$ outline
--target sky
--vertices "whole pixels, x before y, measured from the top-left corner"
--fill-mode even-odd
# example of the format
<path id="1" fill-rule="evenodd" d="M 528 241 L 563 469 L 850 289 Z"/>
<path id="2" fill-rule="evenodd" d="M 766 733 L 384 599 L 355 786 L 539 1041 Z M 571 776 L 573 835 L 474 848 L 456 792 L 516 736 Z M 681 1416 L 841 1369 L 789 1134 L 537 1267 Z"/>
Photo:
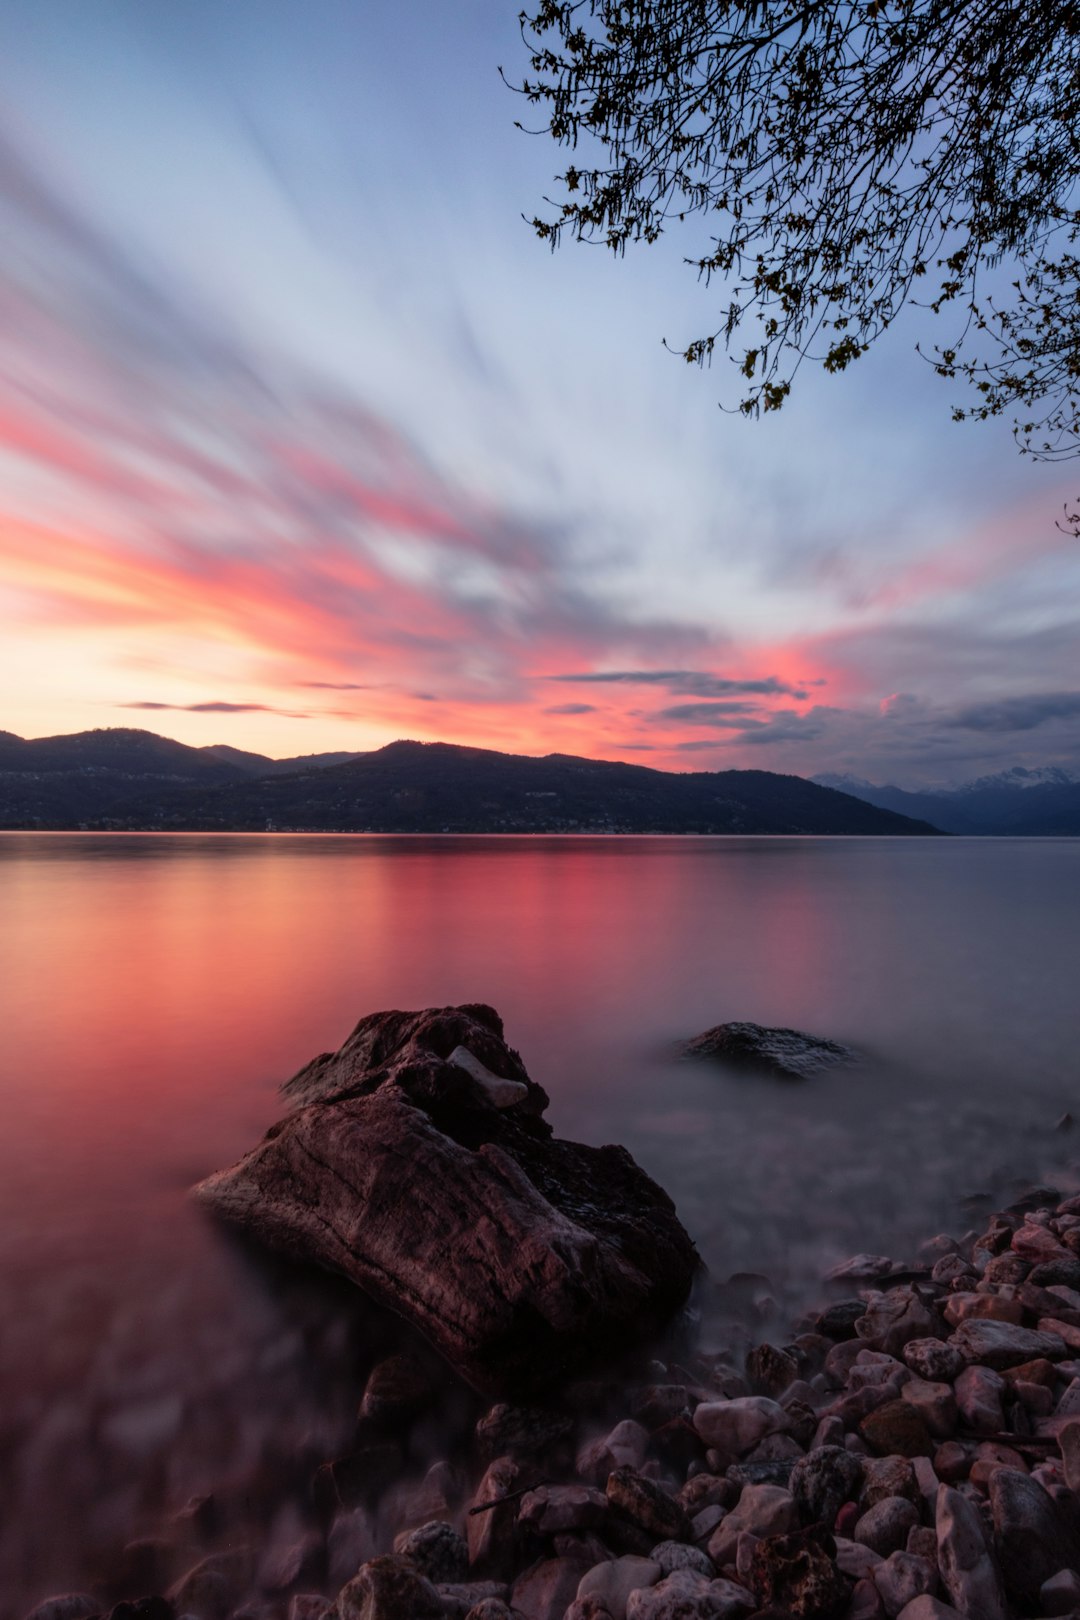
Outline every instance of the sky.
<path id="1" fill-rule="evenodd" d="M 666 351 L 714 328 L 719 300 L 683 263 L 705 240 L 690 229 L 620 259 L 570 243 L 553 256 L 529 227 L 566 160 L 558 147 L 513 127 L 530 112 L 499 78 L 525 68 L 514 3 L 486 0 L 0 0 L 0 728 L 31 737 L 116 725 L 284 756 L 380 746 L 398 737 L 636 761 L 667 769 L 844 772 L 908 786 L 952 784 L 1017 764 L 1080 767 L 1080 544 L 1056 527 L 1080 471 L 1022 460 L 1006 423 L 952 424 L 953 393 L 914 349 L 954 335 L 936 318 L 913 311 L 846 374 L 804 370 L 785 409 L 755 423 L 719 409 L 740 392 L 724 358 L 700 372 Z"/>

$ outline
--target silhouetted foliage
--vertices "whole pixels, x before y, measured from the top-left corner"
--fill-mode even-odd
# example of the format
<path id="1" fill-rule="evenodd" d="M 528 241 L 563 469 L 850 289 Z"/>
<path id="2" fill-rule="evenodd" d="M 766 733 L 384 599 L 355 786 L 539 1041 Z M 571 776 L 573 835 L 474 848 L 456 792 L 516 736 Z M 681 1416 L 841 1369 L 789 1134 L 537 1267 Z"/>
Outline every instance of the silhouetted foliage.
<path id="1" fill-rule="evenodd" d="M 687 260 L 705 280 L 722 277 L 727 290 L 715 329 L 681 351 L 691 363 L 709 361 L 719 343 L 730 351 L 743 380 L 739 409 L 748 415 L 780 408 L 804 358 L 838 373 L 863 354 L 909 301 L 956 313 L 956 334 L 929 356 L 942 376 L 970 381 L 976 399 L 954 409 L 957 420 L 1015 412 L 1019 447 L 1039 459 L 1054 460 L 1080 452 L 1080 215 L 1075 188 L 1080 161 L 1080 9 L 1052 0 L 855 0 L 535 0 L 520 19 L 532 67 L 517 89 L 544 113 L 546 132 L 574 153 L 562 179 L 567 193 L 534 228 L 554 247 L 567 235 L 624 252 L 630 242 L 653 242 L 674 222 L 701 221 L 702 252 Z"/>

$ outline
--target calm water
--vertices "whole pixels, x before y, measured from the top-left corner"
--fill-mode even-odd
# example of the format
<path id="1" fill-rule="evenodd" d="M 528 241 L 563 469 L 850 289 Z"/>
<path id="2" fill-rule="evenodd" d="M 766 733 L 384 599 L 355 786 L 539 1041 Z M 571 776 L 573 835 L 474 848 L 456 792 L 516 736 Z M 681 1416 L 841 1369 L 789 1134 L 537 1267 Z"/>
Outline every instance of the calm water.
<path id="1" fill-rule="evenodd" d="M 275 1489 L 292 1463 L 346 1447 L 365 1326 L 264 1276 L 190 1205 L 185 1189 L 247 1148 L 280 1111 L 274 1088 L 314 1053 L 337 1045 L 360 1016 L 374 1010 L 484 999 L 497 1007 L 532 1073 L 549 1089 L 557 1132 L 595 1142 L 621 1140 L 670 1191 L 718 1281 L 743 1268 L 766 1274 L 782 1318 L 810 1297 L 823 1266 L 859 1248 L 899 1252 L 943 1225 L 963 1229 L 962 1196 L 1048 1175 L 1076 1187 L 1077 1139 L 1052 1127 L 1067 1108 L 1079 1115 L 1080 841 L 113 836 L 0 835 L 0 1022 L 4 1130 L 0 1134 L 0 1439 L 12 1462 L 0 1472 L 0 1616 L 90 1577 L 99 1562 L 198 1491 L 236 1482 L 272 1540 L 296 1537 L 304 1508 Z M 670 1043 L 730 1017 L 794 1025 L 855 1044 L 862 1063 L 796 1087 L 673 1062 Z"/>

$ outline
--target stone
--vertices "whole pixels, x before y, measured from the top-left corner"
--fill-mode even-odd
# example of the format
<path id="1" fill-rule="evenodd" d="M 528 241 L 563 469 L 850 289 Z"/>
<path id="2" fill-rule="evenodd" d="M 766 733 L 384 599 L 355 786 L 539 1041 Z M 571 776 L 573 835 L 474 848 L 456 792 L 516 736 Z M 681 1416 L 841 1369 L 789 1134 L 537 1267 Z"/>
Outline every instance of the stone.
<path id="1" fill-rule="evenodd" d="M 710 1580 L 689 1570 L 681 1570 L 670 1575 L 654 1586 L 638 1589 L 630 1594 L 626 1609 L 626 1620 L 742 1620 L 755 1608 L 755 1599 L 750 1592 L 733 1582 L 720 1578 Z"/>
<path id="2" fill-rule="evenodd" d="M 870 1412 L 859 1424 L 859 1432 L 875 1452 L 881 1455 L 900 1455 L 908 1457 L 933 1455 L 934 1445 L 923 1418 L 913 1407 L 902 1399 L 892 1400 Z"/>
<path id="3" fill-rule="evenodd" d="M 1080 1352 L 1080 1325 L 1066 1320 L 1061 1316 L 1045 1316 L 1038 1320 L 1038 1331 L 1060 1338 L 1071 1352 Z"/>
<path id="4" fill-rule="evenodd" d="M 872 1578 L 874 1569 L 884 1562 L 882 1556 L 871 1548 L 858 1541 L 837 1537 L 835 1561 L 838 1569 L 843 1573 L 856 1581 L 861 1579 Z"/>
<path id="5" fill-rule="evenodd" d="M 627 1601 L 633 1591 L 654 1586 L 660 1580 L 663 1573 L 660 1565 L 651 1559 L 627 1556 L 599 1564 L 583 1576 L 577 1589 L 577 1599 L 595 1598 L 614 1620 L 626 1620 Z"/>
<path id="6" fill-rule="evenodd" d="M 1030 1272 L 1027 1280 L 1033 1284 L 1044 1287 L 1059 1285 L 1080 1289 L 1080 1259 L 1070 1254 L 1038 1264 Z"/>
<path id="7" fill-rule="evenodd" d="M 1066 1483 L 1071 1490 L 1080 1495 L 1080 1419 L 1064 1423 L 1058 1435 L 1058 1443 L 1063 1461 Z"/>
<path id="8" fill-rule="evenodd" d="M 1080 1576 L 1073 1569 L 1062 1569 L 1042 1583 L 1039 1595 L 1040 1613 L 1045 1616 L 1070 1616 L 1080 1609 Z"/>
<path id="9" fill-rule="evenodd" d="M 1069 1526 L 1058 1503 L 1038 1482 L 1019 1470 L 998 1467 L 989 1480 L 989 1493 L 994 1527 L 994 1538 L 1006 1593 L 1013 1603 L 1025 1610 L 1037 1607 L 1041 1585 L 1061 1569 L 1072 1567 L 1080 1561 L 1080 1546 L 1070 1534 Z"/>
<path id="10" fill-rule="evenodd" d="M 900 1613 L 896 1620 L 955 1620 L 959 1611 L 931 1596 L 923 1595 L 912 1600 Z"/>
<path id="11" fill-rule="evenodd" d="M 465 1620 L 477 1605 L 484 1602 L 497 1602 L 506 1607 L 507 1587 L 501 1582 L 481 1582 L 441 1583 L 436 1586 L 444 1607 L 444 1620 Z"/>
<path id="12" fill-rule="evenodd" d="M 1003 1398 L 1006 1387 L 1004 1380 L 987 1366 L 968 1366 L 955 1382 L 954 1391 L 958 1411 L 966 1426 L 978 1434 L 991 1434 L 1001 1432 L 1004 1428 Z"/>
<path id="13" fill-rule="evenodd" d="M 928 1381 L 914 1376 L 902 1387 L 901 1398 L 909 1403 L 922 1417 L 930 1434 L 940 1439 L 950 1436 L 955 1429 L 957 1418 L 957 1404 L 951 1384 Z"/>
<path id="14" fill-rule="evenodd" d="M 506 1603 L 499 1599 L 485 1598 L 473 1606 L 466 1614 L 465 1620 L 513 1620 L 512 1612 Z M 602 1616 L 597 1615 L 594 1620 L 603 1620 Z M 586 1620 L 592 1620 L 591 1616 Z"/>
<path id="15" fill-rule="evenodd" d="M 985 1491 L 994 1472 L 1001 1467 L 1012 1468 L 1024 1473 L 1029 1472 L 1021 1455 L 1009 1447 L 998 1442 L 981 1442 L 977 1448 L 968 1477 L 971 1483 L 979 1489 Z"/>
<path id="16" fill-rule="evenodd" d="M 903 1347 L 902 1356 L 907 1366 L 919 1377 L 932 1382 L 952 1382 L 965 1367 L 965 1358 L 958 1349 L 936 1337 L 909 1340 Z"/>
<path id="17" fill-rule="evenodd" d="M 538 1535 L 549 1537 L 561 1532 L 596 1529 L 603 1524 L 609 1513 L 608 1499 L 604 1493 L 592 1487 L 581 1485 L 539 1486 L 521 1498 L 518 1513 L 518 1522 Z"/>
<path id="18" fill-rule="evenodd" d="M 1062 1360 L 1067 1349 L 1059 1336 L 1010 1324 L 989 1320 L 969 1320 L 962 1323 L 948 1341 L 962 1353 L 967 1361 L 999 1370 L 1041 1357 L 1051 1360 Z"/>
<path id="19" fill-rule="evenodd" d="M 938 1573 L 935 1565 L 923 1558 L 904 1551 L 895 1551 L 876 1568 L 873 1575 L 888 1620 L 894 1620 L 909 1603 L 921 1595 L 933 1595 L 938 1583 Z"/>
<path id="20" fill-rule="evenodd" d="M 902 1497 L 917 1505 L 920 1499 L 920 1491 L 912 1461 L 900 1455 L 890 1455 L 878 1458 L 866 1457 L 861 1464 L 861 1491 L 858 1496 L 864 1510 L 888 1498 Z"/>
<path id="21" fill-rule="evenodd" d="M 612 1471 L 607 1480 L 606 1495 L 611 1507 L 657 1539 L 686 1540 L 690 1533 L 689 1516 L 675 1499 L 650 1480 L 631 1469 L 623 1468 Z"/>
<path id="22" fill-rule="evenodd" d="M 871 1283 L 887 1277 L 894 1271 L 894 1263 L 890 1257 L 861 1252 L 832 1267 L 825 1275 L 827 1281 L 849 1281 Z"/>
<path id="23" fill-rule="evenodd" d="M 573 1418 L 565 1413 L 544 1408 L 501 1402 L 492 1406 L 477 1423 L 475 1431 L 477 1449 L 485 1462 L 504 1455 L 512 1456 L 519 1462 L 545 1460 L 562 1456 L 573 1434 Z"/>
<path id="24" fill-rule="evenodd" d="M 565 1612 L 564 1620 L 612 1620 L 610 1613 L 601 1603 L 599 1599 L 590 1596 L 585 1598 L 575 1598 Z M 508 1617 L 513 1620 L 512 1612 L 507 1610 Z"/>
<path id="25" fill-rule="evenodd" d="M 706 1506 L 718 1503 L 725 1507 L 732 1505 L 738 1493 L 731 1481 L 724 1477 L 704 1472 L 691 1476 L 678 1492 L 676 1498 L 688 1513 L 694 1513 Z"/>
<path id="26" fill-rule="evenodd" d="M 315 1059 L 284 1088 L 294 1108 L 242 1161 L 202 1182 L 195 1193 L 210 1210 L 292 1257 L 338 1272 L 418 1328 L 469 1384 L 494 1397 L 528 1397 L 657 1333 L 685 1301 L 699 1266 L 698 1256 L 668 1197 L 620 1147 L 595 1148 L 555 1139 L 542 1116 L 549 1100 L 504 1041 L 501 1020 L 488 1006 L 469 1006 L 365 1017 L 338 1052 Z M 495 1077 L 526 1087 L 514 1107 L 496 1107 L 488 1089 L 450 1057 L 462 1045 Z"/>
<path id="27" fill-rule="evenodd" d="M 211 1618 L 220 1611 L 227 1614 L 241 1599 L 252 1582 L 254 1561 L 249 1548 L 240 1547 L 209 1555 L 183 1574 L 165 1594 L 177 1614 L 182 1615 L 188 1611 L 198 1614 L 205 1610 Z"/>
<path id="28" fill-rule="evenodd" d="M 931 1282 L 953 1289 L 972 1287 L 979 1277 L 969 1262 L 956 1252 L 939 1257 L 934 1263 L 931 1272 Z"/>
<path id="29" fill-rule="evenodd" d="M 719 1504 L 710 1504 L 691 1518 L 691 1536 L 696 1544 L 708 1540 L 726 1515 L 727 1510 Z"/>
<path id="30" fill-rule="evenodd" d="M 1011 1241 L 1011 1249 L 1022 1258 L 1037 1263 L 1060 1258 L 1067 1252 L 1054 1234 L 1045 1226 L 1025 1224 L 1014 1232 Z"/>
<path id="31" fill-rule="evenodd" d="M 925 1299 L 916 1286 L 908 1285 L 889 1290 L 869 1305 L 866 1313 L 855 1325 L 860 1338 L 876 1345 L 890 1356 L 898 1355 L 909 1341 L 937 1337 L 943 1326 L 941 1317 L 931 1300 Z"/>
<path id="32" fill-rule="evenodd" d="M 620 1422 L 605 1436 L 590 1442 L 579 1451 L 576 1464 L 577 1471 L 582 1478 L 601 1487 L 605 1485 L 609 1473 L 615 1468 L 624 1467 L 639 1469 L 645 1461 L 649 1442 L 648 1432 L 640 1423 L 628 1419 Z"/>
<path id="33" fill-rule="evenodd" d="M 562 1620 L 568 1606 L 575 1599 L 580 1582 L 589 1566 L 581 1561 L 560 1557 L 541 1561 L 520 1575 L 513 1585 L 510 1597 L 510 1609 L 525 1620 Z"/>
<path id="34" fill-rule="evenodd" d="M 682 1569 L 690 1569 L 711 1579 L 716 1573 L 715 1567 L 706 1553 L 699 1548 L 687 1543 L 674 1541 L 665 1541 L 656 1545 L 649 1554 L 649 1558 L 659 1566 L 663 1575 L 668 1575 Z"/>
<path id="35" fill-rule="evenodd" d="M 682 1049 L 686 1057 L 716 1060 L 737 1067 L 758 1070 L 784 1079 L 801 1080 L 828 1066 L 853 1061 L 854 1051 L 836 1042 L 782 1027 L 766 1027 L 754 1023 L 737 1021 L 717 1025 L 688 1041 Z"/>
<path id="36" fill-rule="evenodd" d="M 799 1363 L 793 1355 L 770 1344 L 764 1343 L 755 1347 L 748 1353 L 746 1365 L 747 1377 L 759 1393 L 775 1398 L 782 1394 L 798 1377 Z"/>
<path id="37" fill-rule="evenodd" d="M 83 1593 L 68 1593 L 47 1598 L 37 1605 L 26 1615 L 25 1620 L 90 1620 L 90 1617 L 99 1615 L 101 1611 L 101 1604 L 90 1595 Z"/>
<path id="38" fill-rule="evenodd" d="M 973 1460 L 973 1449 L 968 1445 L 954 1441 L 947 1441 L 936 1450 L 933 1461 L 934 1469 L 940 1480 L 950 1484 L 955 1484 L 968 1478 Z"/>
<path id="39" fill-rule="evenodd" d="M 674 1420 L 688 1415 L 696 1401 L 692 1398 L 685 1384 L 655 1384 L 646 1387 L 635 1395 L 633 1406 L 633 1418 L 649 1431 L 662 1427 Z"/>
<path id="40" fill-rule="evenodd" d="M 840 1620 L 850 1601 L 852 1584 L 834 1565 L 836 1545 L 830 1533 L 818 1525 L 784 1536 L 762 1538 L 755 1547 L 752 1563 L 753 1586 L 763 1607 L 772 1606 L 798 1620 Z"/>
<path id="41" fill-rule="evenodd" d="M 940 1481 L 933 1462 L 928 1458 L 913 1458 L 911 1464 L 918 1492 L 917 1500 L 921 1501 L 924 1510 L 932 1520 L 935 1516 L 937 1495 Z"/>
<path id="42" fill-rule="evenodd" d="M 369 1375 L 359 1407 L 359 1417 L 378 1426 L 391 1427 L 407 1423 L 431 1405 L 437 1390 L 437 1380 L 432 1371 L 418 1356 L 402 1351 L 385 1358 L 374 1366 Z"/>
<path id="43" fill-rule="evenodd" d="M 924 1559 L 937 1571 L 937 1546 L 936 1529 L 922 1525 L 913 1527 L 909 1534 L 906 1546 L 906 1551 Z"/>
<path id="44" fill-rule="evenodd" d="M 789 1487 L 803 1525 L 821 1522 L 827 1530 L 833 1530 L 840 1507 L 854 1495 L 858 1488 L 861 1472 L 859 1461 L 841 1446 L 824 1446 L 813 1450 L 795 1463 L 791 1473 Z"/>
<path id="45" fill-rule="evenodd" d="M 1025 1308 L 1020 1299 L 1006 1296 L 1004 1292 L 995 1293 L 983 1292 L 953 1293 L 945 1303 L 943 1314 L 946 1322 L 954 1327 L 967 1320 L 980 1319 L 991 1319 L 1020 1325 L 1024 1320 Z"/>
<path id="46" fill-rule="evenodd" d="M 911 1501 L 903 1497 L 888 1497 L 878 1502 L 864 1513 L 855 1526 L 854 1539 L 886 1558 L 896 1551 L 905 1549 L 910 1530 L 920 1523 L 919 1511 Z"/>
<path id="47" fill-rule="evenodd" d="M 794 1528 L 797 1516 L 794 1501 L 790 1494 L 780 1487 L 769 1485 L 745 1487 L 736 1507 L 721 1520 L 708 1540 L 707 1554 L 718 1570 L 735 1562 L 740 1537 L 748 1533 L 756 1537 L 768 1534 L 783 1534 Z"/>
<path id="48" fill-rule="evenodd" d="M 939 1490 L 936 1514 L 939 1570 L 943 1586 L 952 1605 L 967 1620 L 1008 1620 L 1008 1613 L 1001 1579 L 987 1534 L 974 1504 L 954 1488 L 943 1484 Z"/>
<path id="49" fill-rule="evenodd" d="M 410 1620 L 440 1620 L 444 1612 L 443 1601 L 435 1586 L 415 1569 L 405 1558 L 384 1555 L 368 1561 L 341 1591 L 337 1601 L 338 1620 L 399 1620 L 406 1614 Z"/>
<path id="50" fill-rule="evenodd" d="M 297 1593 L 291 1597 L 287 1620 L 332 1620 L 333 1606 L 328 1599 L 316 1594 Z"/>
<path id="51" fill-rule="evenodd" d="M 872 1580 L 863 1578 L 857 1581 L 852 1591 L 850 1604 L 844 1615 L 844 1620 L 885 1620 L 885 1613 L 879 1592 Z"/>
<path id="52" fill-rule="evenodd" d="M 1032 1269 L 1031 1263 L 1010 1251 L 994 1257 L 983 1270 L 983 1280 L 996 1286 L 1020 1284 L 1028 1277 Z"/>
<path id="53" fill-rule="evenodd" d="M 468 1576 L 469 1554 L 465 1540 L 448 1522 L 431 1521 L 396 1537 L 394 1543 L 394 1553 L 405 1559 L 435 1584 L 464 1582 Z"/>
<path id="54" fill-rule="evenodd" d="M 857 1337 L 855 1324 L 866 1312 L 866 1302 L 858 1298 L 835 1302 L 817 1317 L 817 1327 L 821 1334 L 839 1342 L 849 1341 Z"/>
<path id="55" fill-rule="evenodd" d="M 697 1406 L 693 1416 L 694 1428 L 707 1446 L 731 1457 L 742 1457 L 768 1435 L 789 1429 L 790 1420 L 784 1408 L 767 1397 L 750 1396 L 721 1401 L 706 1401 Z"/>
<path id="56" fill-rule="evenodd" d="M 512 1566 L 518 1503 L 512 1494 L 519 1485 L 520 1469 L 510 1456 L 506 1456 L 491 1462 L 480 1482 L 470 1510 L 465 1519 L 465 1530 L 471 1571 L 478 1575 L 502 1576 L 509 1574 Z"/>

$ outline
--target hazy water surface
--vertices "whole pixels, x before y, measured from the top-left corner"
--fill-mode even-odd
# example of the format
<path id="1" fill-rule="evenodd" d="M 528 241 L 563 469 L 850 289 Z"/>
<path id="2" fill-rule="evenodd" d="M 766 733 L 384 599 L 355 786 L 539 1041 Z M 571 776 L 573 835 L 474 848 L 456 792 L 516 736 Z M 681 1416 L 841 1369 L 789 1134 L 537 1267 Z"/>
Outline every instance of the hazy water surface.
<path id="1" fill-rule="evenodd" d="M 24 1601 L 87 1579 L 100 1559 L 198 1490 L 260 1478 L 279 1535 L 293 1534 L 297 1510 L 275 1503 L 273 1479 L 290 1457 L 320 1457 L 345 1444 L 356 1390 L 326 1378 L 327 1366 L 352 1368 L 358 1351 L 339 1312 L 282 1297 L 186 1200 L 188 1186 L 248 1148 L 280 1110 L 275 1087 L 315 1052 L 337 1046 L 360 1016 L 377 1009 L 482 1000 L 496 1005 L 533 1075 L 549 1089 L 556 1132 L 595 1142 L 621 1140 L 669 1190 L 717 1278 L 743 1268 L 767 1274 L 782 1315 L 812 1296 L 822 1266 L 859 1248 L 899 1252 L 941 1226 L 963 1227 L 962 1195 L 1046 1175 L 1076 1186 L 1074 1138 L 1052 1127 L 1067 1108 L 1079 1115 L 1080 841 L 33 835 L 0 835 L 0 1006 L 3 1130 L 0 1134 L 0 1433 L 13 1463 L 0 1474 L 0 1587 L 14 1615 Z M 858 1067 L 792 1086 L 674 1062 L 671 1043 L 731 1017 L 793 1025 L 853 1043 L 864 1056 Z"/>

